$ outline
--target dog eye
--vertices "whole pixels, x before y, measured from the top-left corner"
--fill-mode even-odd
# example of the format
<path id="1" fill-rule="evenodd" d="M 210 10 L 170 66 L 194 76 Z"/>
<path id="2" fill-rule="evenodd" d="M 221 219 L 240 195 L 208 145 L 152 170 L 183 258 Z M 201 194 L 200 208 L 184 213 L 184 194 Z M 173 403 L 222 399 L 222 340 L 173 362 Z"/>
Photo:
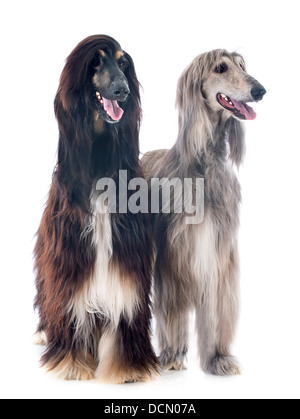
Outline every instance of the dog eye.
<path id="1" fill-rule="evenodd" d="M 219 65 L 215 68 L 215 72 L 219 74 L 221 74 L 227 71 L 228 69 L 227 65 L 224 63 L 223 63 Z"/>
<path id="2" fill-rule="evenodd" d="M 125 71 L 127 69 L 128 65 L 128 64 L 125 60 L 121 60 L 118 62 L 119 68 L 123 71 Z"/>
<path id="3" fill-rule="evenodd" d="M 99 70 L 102 68 L 103 63 L 101 59 L 99 54 L 96 54 L 92 62 L 92 67 L 93 65 L 94 70 L 98 71 Z"/>

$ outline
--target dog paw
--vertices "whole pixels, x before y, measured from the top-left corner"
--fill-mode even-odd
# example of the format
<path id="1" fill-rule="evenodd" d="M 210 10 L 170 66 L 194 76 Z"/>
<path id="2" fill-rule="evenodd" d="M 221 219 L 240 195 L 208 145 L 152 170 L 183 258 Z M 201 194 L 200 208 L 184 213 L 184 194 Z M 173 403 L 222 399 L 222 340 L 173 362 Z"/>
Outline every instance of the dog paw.
<path id="1" fill-rule="evenodd" d="M 145 371 L 132 371 L 126 376 L 128 377 L 125 376 L 121 382 L 122 383 L 128 383 L 145 382 L 150 381 L 158 377 L 158 371 L 155 369 L 150 367 Z"/>
<path id="2" fill-rule="evenodd" d="M 47 337 L 46 332 L 42 331 L 38 332 L 37 331 L 33 337 L 33 344 L 36 345 L 43 345 L 43 346 L 47 345 Z"/>
<path id="3" fill-rule="evenodd" d="M 165 370 L 173 370 L 178 371 L 185 370 L 186 368 L 186 359 L 187 351 L 185 350 L 181 352 L 173 353 L 172 350 L 168 349 L 163 351 L 162 352 L 159 357 L 159 362 L 161 367 Z"/>
<path id="4" fill-rule="evenodd" d="M 241 369 L 239 365 L 236 360 L 232 357 L 228 356 L 217 355 L 215 358 L 213 358 L 210 364 L 209 368 L 209 372 L 213 374 L 214 375 L 223 376 L 236 375 L 240 375 L 241 373 Z"/>
<path id="5" fill-rule="evenodd" d="M 89 355 L 85 357 L 78 358 L 74 358 L 70 353 L 58 363 L 48 363 L 44 365 L 47 371 L 51 372 L 53 374 L 59 379 L 70 381 L 75 380 L 80 381 L 93 380 L 94 378 L 95 364 L 93 358 Z"/>
<path id="6" fill-rule="evenodd" d="M 115 368 L 113 365 L 109 368 L 104 368 L 100 366 L 96 372 L 96 377 L 99 382 L 113 384 L 122 384 L 142 382 L 146 382 L 154 379 L 158 376 L 158 372 L 156 368 L 152 366 L 140 369 L 131 367 Z"/>

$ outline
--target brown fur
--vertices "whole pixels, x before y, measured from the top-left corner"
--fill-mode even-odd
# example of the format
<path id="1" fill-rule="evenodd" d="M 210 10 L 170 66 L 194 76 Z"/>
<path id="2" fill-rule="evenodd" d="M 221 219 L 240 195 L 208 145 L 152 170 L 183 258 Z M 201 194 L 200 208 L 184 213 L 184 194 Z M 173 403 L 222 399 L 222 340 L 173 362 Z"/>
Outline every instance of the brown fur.
<path id="1" fill-rule="evenodd" d="M 38 232 L 34 255 L 37 293 L 35 305 L 39 312 L 38 341 L 47 344 L 41 361 L 47 370 L 53 370 L 60 378 L 82 380 L 94 378 L 118 383 L 154 377 L 157 372 L 157 360 L 150 342 L 150 295 L 153 252 L 147 218 L 142 214 L 102 214 L 98 212 L 94 201 L 98 198 L 94 185 L 102 176 L 115 179 L 118 188 L 118 170 L 127 170 L 128 180 L 142 176 L 139 161 L 139 127 L 141 114 L 139 88 L 132 59 L 112 38 L 102 35 L 96 35 L 83 40 L 68 57 L 61 78 L 55 101 L 55 112 L 59 127 L 58 159 L 48 199 Z M 118 102 L 124 113 L 120 111 L 113 121 L 98 99 L 97 93 L 108 100 Z M 113 337 L 108 351 L 104 338 L 108 333 Z M 100 292 L 106 293 L 104 299 Z"/>

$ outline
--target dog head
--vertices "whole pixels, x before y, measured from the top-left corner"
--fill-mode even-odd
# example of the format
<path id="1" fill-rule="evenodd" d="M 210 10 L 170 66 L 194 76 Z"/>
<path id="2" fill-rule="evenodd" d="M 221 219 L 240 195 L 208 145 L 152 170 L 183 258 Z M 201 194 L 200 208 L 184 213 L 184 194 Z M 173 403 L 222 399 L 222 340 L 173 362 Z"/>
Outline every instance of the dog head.
<path id="1" fill-rule="evenodd" d="M 266 92 L 263 86 L 246 72 L 245 63 L 242 57 L 236 53 L 230 53 L 225 50 L 220 49 L 205 53 L 195 58 L 182 74 L 178 82 L 176 103 L 179 110 L 179 138 L 183 139 L 182 146 L 188 156 L 198 154 L 205 150 L 208 141 L 215 142 L 218 136 L 226 138 L 230 148 L 230 158 L 238 167 L 241 162 L 245 153 L 244 130 L 241 120 L 253 120 L 256 116 L 255 112 L 247 103 L 261 100 Z M 222 126 L 221 131 L 216 128 Z"/>
<path id="2" fill-rule="evenodd" d="M 184 72 L 179 82 L 179 95 L 178 99 L 180 100 L 180 90 L 184 91 L 180 86 L 185 83 L 184 89 L 189 86 L 188 90 L 190 95 L 194 95 L 194 99 L 200 104 L 207 107 L 209 111 L 217 112 L 222 111 L 223 118 L 227 119 L 232 116 L 240 120 L 251 120 L 255 119 L 256 115 L 255 111 L 246 103 L 251 102 L 256 102 L 262 99 L 266 92 L 265 88 L 256 80 L 247 73 L 244 60 L 242 56 L 236 53 L 230 53 L 225 50 L 214 50 L 197 57 L 190 66 Z"/>
<path id="3" fill-rule="evenodd" d="M 126 116 L 138 120 L 140 116 L 140 110 L 139 83 L 136 76 L 133 61 L 128 53 L 124 52 L 119 43 L 109 36 L 103 35 L 96 35 L 87 38 L 80 42 L 67 59 L 61 77 L 56 99 L 56 105 L 61 104 L 64 111 L 75 115 L 77 110 L 81 120 L 88 119 L 93 114 L 94 122 L 98 120 L 112 124 L 120 123 Z"/>
<path id="4" fill-rule="evenodd" d="M 222 52 L 219 51 L 216 55 L 215 63 L 211 66 L 211 71 L 207 78 L 203 84 L 203 91 L 208 100 L 209 105 L 212 109 L 217 111 L 221 108 L 227 117 L 232 116 L 242 120 L 252 120 L 256 118 L 256 114 L 252 108 L 246 103 L 251 102 L 257 102 L 262 99 L 266 92 L 265 88 L 256 80 L 247 73 L 244 60 L 241 55 L 234 53 L 230 54 L 224 51 Z"/>
<path id="5" fill-rule="evenodd" d="M 126 69 L 130 65 L 129 61 L 126 57 L 127 54 L 122 51 L 120 47 L 101 49 L 96 52 L 92 64 L 95 73 L 92 78 L 92 81 L 95 93 L 95 102 L 97 111 L 100 118 L 110 123 L 114 123 L 119 122 L 123 115 L 124 111 L 120 105 L 126 101 L 130 92 L 129 83 L 125 75 Z"/>

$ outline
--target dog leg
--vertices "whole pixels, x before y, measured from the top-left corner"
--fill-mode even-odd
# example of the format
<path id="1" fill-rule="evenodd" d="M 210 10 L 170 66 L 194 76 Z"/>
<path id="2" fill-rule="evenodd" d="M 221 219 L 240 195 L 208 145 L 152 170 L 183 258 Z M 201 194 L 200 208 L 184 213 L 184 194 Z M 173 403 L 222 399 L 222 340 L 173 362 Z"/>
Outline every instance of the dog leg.
<path id="1" fill-rule="evenodd" d="M 229 355 L 229 352 L 222 350 L 222 353 L 219 349 L 220 335 L 218 329 L 219 320 L 212 306 L 209 302 L 207 302 L 198 306 L 196 312 L 196 319 L 198 334 L 198 341 L 200 356 L 201 366 L 204 372 L 222 376 L 229 375 L 237 375 L 241 373 L 238 365 L 234 358 Z"/>
<path id="2" fill-rule="evenodd" d="M 67 351 L 55 345 L 48 347 L 48 351 L 45 359 L 45 354 L 42 360 L 42 366 L 49 372 L 53 373 L 58 379 L 67 380 L 67 381 L 72 380 L 92 380 L 94 377 L 94 372 L 96 368 L 96 364 L 92 355 L 84 351 Z"/>
<path id="3" fill-rule="evenodd" d="M 201 366 L 204 371 L 216 375 L 236 375 L 240 374 L 240 369 L 237 362 L 230 354 L 230 348 L 233 338 L 238 316 L 238 265 L 236 252 L 231 252 L 230 261 L 225 263 L 223 271 L 219 278 L 215 277 L 207 278 L 206 281 L 207 286 L 204 294 L 198 298 L 199 303 L 196 306 L 196 318 Z"/>
<path id="4" fill-rule="evenodd" d="M 65 380 L 90 380 L 94 378 L 94 372 L 96 368 L 96 363 L 93 355 L 91 351 L 92 345 L 92 339 L 87 345 L 81 338 L 77 339 L 75 333 L 75 326 L 71 322 L 69 313 L 64 313 L 63 309 L 57 325 L 54 325 L 54 320 L 52 326 L 48 327 L 44 324 L 40 324 L 38 331 L 35 335 L 34 344 L 45 345 L 46 349 L 40 361 L 41 365 L 46 371 L 54 374 L 57 378 Z"/>
<path id="5" fill-rule="evenodd" d="M 218 324 L 217 345 L 217 353 L 215 357 L 211 362 L 211 370 L 213 374 L 220 375 L 237 375 L 241 373 L 240 368 L 237 362 L 230 354 L 230 347 L 234 338 L 239 312 L 239 266 L 237 250 L 237 245 L 235 248 L 230 251 L 230 256 L 224 265 L 223 272 L 218 285 L 218 302 L 217 311 L 219 326 Z"/>
<path id="6" fill-rule="evenodd" d="M 151 345 L 148 334 L 148 330 L 141 322 L 141 313 L 139 313 L 134 321 L 129 324 L 126 320 L 122 319 L 116 330 L 112 325 L 108 326 L 101 338 L 99 344 L 99 364 L 96 372 L 96 376 L 99 381 L 108 383 L 117 384 L 148 381 L 156 377 L 158 373 L 158 363 Z"/>
<path id="7" fill-rule="evenodd" d="M 188 349 L 188 331 L 190 300 L 189 287 L 182 282 L 182 277 L 177 273 L 184 271 L 186 267 L 176 263 L 181 259 L 178 255 L 181 249 L 170 249 L 167 239 L 164 235 L 157 234 L 156 240 L 157 252 L 154 275 L 154 308 L 160 356 L 159 359 L 161 367 L 166 370 L 181 370 L 186 369 L 186 361 Z M 156 229 L 159 231 L 164 230 L 163 226 Z"/>
<path id="8" fill-rule="evenodd" d="M 211 372 L 210 367 L 211 361 L 215 356 L 217 352 L 217 335 L 218 321 L 217 317 L 216 286 L 215 287 L 216 280 L 206 278 L 207 288 L 204 293 L 200 294 L 197 299 L 196 308 L 196 328 L 198 336 L 198 346 L 201 366 L 204 372 Z"/>
<path id="9" fill-rule="evenodd" d="M 157 314 L 156 318 L 157 324 L 157 331 L 159 342 L 160 355 L 159 358 L 160 364 L 163 369 L 170 370 L 181 370 L 186 369 L 186 360 L 188 349 L 188 312 L 184 312 L 180 311 L 171 313 L 171 312 L 164 313 L 158 306 L 156 310 Z"/>

